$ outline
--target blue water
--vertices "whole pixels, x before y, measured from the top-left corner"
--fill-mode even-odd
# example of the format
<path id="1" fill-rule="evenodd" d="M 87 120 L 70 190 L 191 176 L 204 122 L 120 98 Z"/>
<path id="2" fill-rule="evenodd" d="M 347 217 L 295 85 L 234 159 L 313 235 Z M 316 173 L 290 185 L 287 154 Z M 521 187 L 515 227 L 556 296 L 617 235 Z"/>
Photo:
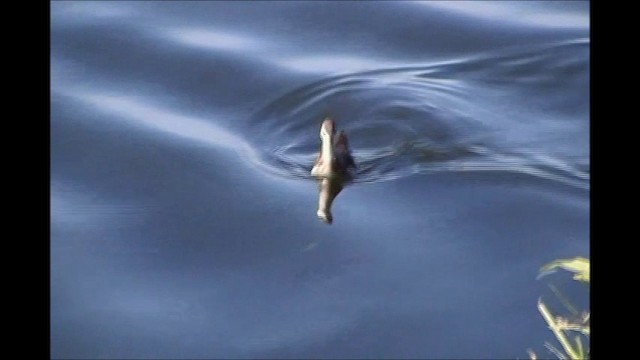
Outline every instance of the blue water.
<path id="1" fill-rule="evenodd" d="M 536 279 L 540 266 L 556 258 L 589 256 L 589 2 L 318 2 L 51 2 L 51 355 L 59 358 L 526 358 L 530 348 L 541 357 L 552 356 L 542 345 L 554 338 L 535 307 L 539 296 L 549 296 L 548 278 Z M 347 132 L 357 166 L 354 180 L 334 200 L 332 226 L 316 218 L 317 183 L 308 175 L 319 146 L 319 123 L 329 115 Z M 586 291 L 564 276 L 552 280 L 577 302 L 587 306 Z"/>

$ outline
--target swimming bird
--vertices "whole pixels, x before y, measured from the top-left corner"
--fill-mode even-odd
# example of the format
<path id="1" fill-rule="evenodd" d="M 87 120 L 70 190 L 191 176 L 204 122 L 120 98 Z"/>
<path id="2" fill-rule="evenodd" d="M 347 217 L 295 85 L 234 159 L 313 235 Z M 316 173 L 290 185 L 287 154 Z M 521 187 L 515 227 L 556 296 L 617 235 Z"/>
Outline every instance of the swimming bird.
<path id="1" fill-rule="evenodd" d="M 352 179 L 351 169 L 357 167 L 351 153 L 348 142 L 347 136 L 342 130 L 336 137 L 336 131 L 335 122 L 330 118 L 325 118 L 320 129 L 321 148 L 310 174 L 319 180 L 319 195 L 317 215 L 320 219 L 329 224 L 332 224 L 331 204 L 343 187 L 344 183 Z"/>

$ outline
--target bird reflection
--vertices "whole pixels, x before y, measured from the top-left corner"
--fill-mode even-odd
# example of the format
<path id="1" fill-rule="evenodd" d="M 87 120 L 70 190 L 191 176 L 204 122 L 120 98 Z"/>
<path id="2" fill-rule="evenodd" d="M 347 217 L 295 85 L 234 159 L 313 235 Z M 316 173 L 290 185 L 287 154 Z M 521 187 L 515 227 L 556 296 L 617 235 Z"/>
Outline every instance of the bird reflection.
<path id="1" fill-rule="evenodd" d="M 356 167 L 356 165 L 351 155 L 346 134 L 342 131 L 336 136 L 335 122 L 329 118 L 325 118 L 320 129 L 321 148 L 310 174 L 317 178 L 319 185 L 319 193 L 317 215 L 320 219 L 326 223 L 331 224 L 333 220 L 331 212 L 331 206 L 335 198 L 342 190 L 345 184 L 352 180 L 351 170 Z"/>

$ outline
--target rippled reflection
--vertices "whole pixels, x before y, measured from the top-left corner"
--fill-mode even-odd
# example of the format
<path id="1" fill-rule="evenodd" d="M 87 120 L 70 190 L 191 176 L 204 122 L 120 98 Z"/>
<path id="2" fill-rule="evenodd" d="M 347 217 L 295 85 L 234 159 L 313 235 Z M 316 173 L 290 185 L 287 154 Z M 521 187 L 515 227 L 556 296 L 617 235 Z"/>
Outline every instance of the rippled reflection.
<path id="1" fill-rule="evenodd" d="M 215 50 L 248 50 L 252 49 L 255 51 L 259 44 L 245 37 L 233 34 L 218 32 L 205 29 L 177 29 L 168 33 L 169 37 L 183 44 L 203 48 Z"/>
<path id="2" fill-rule="evenodd" d="M 487 20 L 499 18 L 505 21 L 517 23 L 532 26 L 556 28 L 581 28 L 588 27 L 589 23 L 589 16 L 577 11 L 568 11 L 564 13 L 552 12 L 553 9 L 545 8 L 541 9 L 525 2 L 517 3 L 498 2 L 456 1 L 430 1 L 428 2 L 415 2 L 415 4 L 439 8 Z M 565 2 L 564 6 L 568 6 Z"/>
<path id="3" fill-rule="evenodd" d="M 417 67 L 390 69 L 338 76 L 297 89 L 277 99 L 254 116 L 255 138 L 251 141 L 260 154 L 261 162 L 272 172 L 288 177 L 309 178 L 310 165 L 314 155 L 314 136 L 312 127 L 318 117 L 327 114 L 340 118 L 345 128 L 353 137 L 353 152 L 360 165 L 355 175 L 354 182 L 377 182 L 425 172 L 479 171 L 512 172 L 530 175 L 585 189 L 589 187 L 589 173 L 583 169 L 588 162 L 588 154 L 569 154 L 561 152 L 562 142 L 542 145 L 555 135 L 546 133 L 551 117 L 545 114 L 546 103 L 535 104 L 537 93 L 541 100 L 546 93 L 568 81 L 588 84 L 587 57 L 575 59 L 574 52 L 588 52 L 588 41 L 574 41 L 554 45 L 534 52 L 493 54 L 464 60 Z M 555 126 L 570 128 L 574 125 L 555 115 Z M 526 91 L 531 97 L 523 99 L 517 95 Z M 566 94 L 567 101 L 578 95 Z"/>

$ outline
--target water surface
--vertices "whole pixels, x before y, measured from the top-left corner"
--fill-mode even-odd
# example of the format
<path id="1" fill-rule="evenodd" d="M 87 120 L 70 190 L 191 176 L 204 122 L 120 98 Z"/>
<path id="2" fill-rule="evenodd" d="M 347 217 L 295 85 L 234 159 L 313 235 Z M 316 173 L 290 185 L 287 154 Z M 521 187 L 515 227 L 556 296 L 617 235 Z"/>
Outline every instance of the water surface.
<path id="1" fill-rule="evenodd" d="M 549 357 L 542 344 L 553 337 L 535 308 L 538 297 L 549 293 L 544 281 L 535 279 L 541 265 L 558 257 L 589 256 L 589 2 L 51 2 L 51 354 L 58 358 L 522 358 L 528 348 Z M 323 117 L 330 116 L 348 133 L 358 167 L 354 181 L 342 191 L 333 206 L 333 226 L 316 219 L 317 188 L 309 173 L 319 143 L 318 128 Z M 580 303 L 586 291 L 571 285 L 570 277 L 553 279 Z"/>

